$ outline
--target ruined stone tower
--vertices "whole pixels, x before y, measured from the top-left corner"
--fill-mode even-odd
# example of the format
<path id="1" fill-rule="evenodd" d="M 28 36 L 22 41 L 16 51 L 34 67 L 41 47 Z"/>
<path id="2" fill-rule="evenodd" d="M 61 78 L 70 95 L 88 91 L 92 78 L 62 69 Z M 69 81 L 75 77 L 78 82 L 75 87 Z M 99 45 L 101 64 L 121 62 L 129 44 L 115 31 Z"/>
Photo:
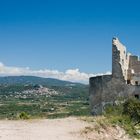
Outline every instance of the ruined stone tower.
<path id="1" fill-rule="evenodd" d="M 90 95 L 90 103 L 92 111 L 93 114 L 97 115 L 102 113 L 104 109 L 107 104 L 114 104 L 118 97 L 124 97 L 135 96 L 136 98 L 140 98 L 140 62 L 138 56 L 132 55 L 131 54 L 127 52 L 126 47 L 121 43 L 120 42 L 118 38 L 113 38 L 112 41 L 112 74 L 110 75 L 106 75 L 94 77 L 91 77 L 89 81 L 90 85 L 90 91 L 89 89 Z"/>

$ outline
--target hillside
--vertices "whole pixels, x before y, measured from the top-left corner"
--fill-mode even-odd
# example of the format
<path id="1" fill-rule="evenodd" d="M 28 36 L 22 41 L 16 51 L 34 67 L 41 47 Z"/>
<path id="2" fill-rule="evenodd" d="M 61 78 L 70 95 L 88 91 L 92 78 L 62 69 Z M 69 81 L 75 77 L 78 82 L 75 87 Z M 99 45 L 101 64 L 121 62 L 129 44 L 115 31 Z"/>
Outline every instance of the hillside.
<path id="1" fill-rule="evenodd" d="M 19 84 L 25 85 L 26 84 L 36 84 L 50 86 L 83 86 L 84 84 L 69 82 L 70 81 L 66 81 L 50 78 L 44 78 L 32 76 L 9 76 L 5 77 L 0 77 L 0 84 L 6 84 L 10 85 Z"/>
<path id="2" fill-rule="evenodd" d="M 0 77 L 0 119 L 6 119 L 4 118 L 13 119 L 18 119 L 23 112 L 27 113 L 28 114 L 30 118 L 54 118 L 66 116 L 73 116 L 89 114 L 88 93 L 88 85 L 86 85 L 78 83 L 73 83 L 71 82 L 48 78 L 43 78 L 31 76 L 12 76 L 8 77 Z"/>

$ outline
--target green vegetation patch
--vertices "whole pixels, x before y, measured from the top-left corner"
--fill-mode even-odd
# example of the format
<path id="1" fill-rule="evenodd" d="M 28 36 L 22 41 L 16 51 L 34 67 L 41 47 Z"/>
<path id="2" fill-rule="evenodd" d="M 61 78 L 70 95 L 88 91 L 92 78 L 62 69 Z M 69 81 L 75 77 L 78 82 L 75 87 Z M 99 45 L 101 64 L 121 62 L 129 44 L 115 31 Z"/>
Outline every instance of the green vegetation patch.
<path id="1" fill-rule="evenodd" d="M 52 88 L 56 91 L 57 91 L 62 94 L 53 95 L 49 96 L 46 94 L 36 94 L 32 93 L 32 94 L 24 92 L 25 91 L 32 90 L 35 88 L 34 87 L 30 85 L 26 86 L 22 85 L 18 85 L 2 86 L 1 84 L 0 91 L 0 119 L 20 119 L 47 118 L 59 118 L 71 116 L 86 116 L 90 115 L 89 105 L 88 96 L 88 86 L 78 86 L 70 87 L 59 87 L 55 86 L 49 88 L 53 89 Z"/>
<path id="2" fill-rule="evenodd" d="M 104 115 L 106 119 L 110 124 L 114 125 L 118 125 L 126 130 L 127 133 L 134 138 L 140 139 L 140 132 L 139 134 L 140 128 L 139 130 L 140 126 L 140 102 L 139 100 L 134 98 L 131 98 L 126 100 L 125 99 L 124 103 L 121 103 L 117 105 L 113 106 L 108 106 L 105 111 Z"/>

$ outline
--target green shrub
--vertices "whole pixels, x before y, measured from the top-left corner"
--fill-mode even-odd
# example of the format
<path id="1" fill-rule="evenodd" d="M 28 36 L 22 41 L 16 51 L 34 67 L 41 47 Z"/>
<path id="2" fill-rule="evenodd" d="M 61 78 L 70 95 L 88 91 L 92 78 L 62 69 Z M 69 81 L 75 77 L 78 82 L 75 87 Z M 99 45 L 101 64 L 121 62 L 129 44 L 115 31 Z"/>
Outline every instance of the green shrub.
<path id="1" fill-rule="evenodd" d="M 136 123 L 134 124 L 139 124 L 140 122 L 140 101 L 139 100 L 134 98 L 131 98 L 127 100 L 123 105 L 123 114 L 127 115 Z"/>
<path id="2" fill-rule="evenodd" d="M 139 130 L 138 126 L 139 126 L 138 124 L 140 124 L 140 101 L 138 99 L 132 98 L 128 98 L 130 99 L 125 100 L 127 99 L 122 99 L 120 103 L 121 104 L 115 105 L 110 105 L 106 106 L 106 108 L 104 114 L 104 115 L 108 121 L 110 123 L 114 125 L 118 125 L 125 129 L 128 134 L 134 138 L 140 139 L 140 136 L 138 132 Z M 137 124 L 137 127 L 136 126 Z"/>
<path id="3" fill-rule="evenodd" d="M 25 120 L 30 118 L 28 114 L 26 112 L 22 112 L 19 114 L 19 118 Z"/>
<path id="4" fill-rule="evenodd" d="M 114 116 L 118 116 L 122 115 L 123 109 L 123 105 L 122 104 L 116 105 L 108 105 L 110 104 L 106 105 L 104 113 L 105 117 L 106 116 L 110 115 L 108 116 L 112 115 Z"/>

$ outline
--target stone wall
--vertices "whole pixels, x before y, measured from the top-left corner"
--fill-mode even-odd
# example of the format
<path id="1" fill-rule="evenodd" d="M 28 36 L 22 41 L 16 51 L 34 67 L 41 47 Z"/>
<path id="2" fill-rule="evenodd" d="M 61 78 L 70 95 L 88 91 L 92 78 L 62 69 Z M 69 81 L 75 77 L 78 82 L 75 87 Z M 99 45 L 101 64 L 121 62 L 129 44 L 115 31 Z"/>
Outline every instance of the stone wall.
<path id="1" fill-rule="evenodd" d="M 127 85 L 123 80 L 117 79 L 112 77 L 112 75 L 107 75 L 105 76 L 95 77 L 90 78 L 90 101 L 91 111 L 93 115 L 97 115 L 102 114 L 106 105 L 111 104 L 115 104 L 116 100 L 120 97 L 122 97 L 127 98 L 131 96 L 140 95 L 140 86 Z"/>
<path id="2" fill-rule="evenodd" d="M 137 56 L 130 56 L 130 59 L 129 68 L 134 70 L 134 73 L 140 73 L 140 64 L 139 57 Z"/>
<path id="3" fill-rule="evenodd" d="M 118 98 L 119 97 L 123 97 L 127 98 L 131 96 L 135 96 L 140 98 L 140 86 L 134 84 L 136 79 L 140 84 L 140 62 L 138 58 L 138 57 L 131 56 L 131 54 L 126 52 L 126 50 L 125 46 L 121 44 L 117 38 L 113 38 L 112 45 L 112 75 L 108 75 L 93 77 L 91 77 L 89 81 L 90 87 L 89 91 L 90 95 L 90 104 L 92 112 L 93 115 L 97 115 L 102 114 L 106 105 L 111 104 L 115 104 L 115 103 Z M 127 80 L 130 78 L 131 78 L 131 82 L 133 82 L 134 83 L 127 84 Z M 138 73 L 133 73 L 133 70 L 137 72 Z"/>
<path id="4" fill-rule="evenodd" d="M 122 44 L 120 42 L 118 39 L 119 38 L 113 38 L 112 43 L 112 71 L 113 77 L 119 78 L 127 80 L 127 72 L 129 64 L 129 55 L 127 54 L 126 47 Z"/>

